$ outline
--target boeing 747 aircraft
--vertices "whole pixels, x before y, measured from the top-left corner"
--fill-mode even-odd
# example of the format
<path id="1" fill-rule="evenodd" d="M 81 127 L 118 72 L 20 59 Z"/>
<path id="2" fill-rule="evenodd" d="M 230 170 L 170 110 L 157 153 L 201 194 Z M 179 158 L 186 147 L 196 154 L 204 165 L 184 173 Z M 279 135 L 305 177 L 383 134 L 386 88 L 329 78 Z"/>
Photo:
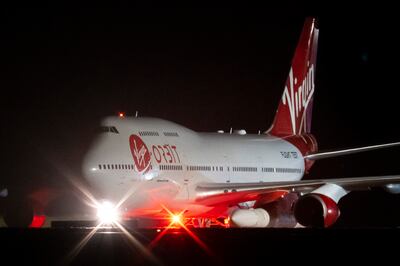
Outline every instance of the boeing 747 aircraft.
<path id="1" fill-rule="evenodd" d="M 312 110 L 315 88 L 317 48 L 319 31 L 314 18 L 307 18 L 295 52 L 280 102 L 273 122 L 269 130 L 260 134 L 248 134 L 243 130 L 231 132 L 200 133 L 172 122 L 155 118 L 118 116 L 105 118 L 101 123 L 101 132 L 86 155 L 83 165 L 84 176 L 100 196 L 97 200 L 100 217 L 111 222 L 115 219 L 127 220 L 142 217 L 161 221 L 180 220 L 185 224 L 201 227 L 214 225 L 244 227 L 294 227 L 298 225 L 326 227 L 333 225 L 340 215 L 338 201 L 351 191 L 368 189 L 372 187 L 383 187 L 391 193 L 400 193 L 400 176 L 379 176 L 335 179 L 302 180 L 303 176 L 310 171 L 315 161 L 320 159 L 400 145 L 400 142 L 352 149 L 324 152 L 318 151 L 317 141 L 311 132 Z"/>
<path id="2" fill-rule="evenodd" d="M 101 192 L 102 197 L 107 203 L 117 207 L 125 218 L 142 216 L 159 217 L 179 214 L 187 220 L 193 219 L 198 222 L 221 220 L 240 227 L 294 226 L 298 223 L 305 226 L 330 226 L 336 221 L 340 213 L 337 204 L 340 199 L 352 190 L 366 189 L 373 186 L 384 186 L 393 193 L 400 192 L 399 177 L 386 176 L 302 181 L 302 177 L 309 171 L 316 160 L 330 157 L 398 145 L 400 143 L 396 143 L 330 152 L 318 152 L 317 142 L 311 133 L 312 110 L 315 88 L 316 63 L 318 36 L 319 31 L 314 18 L 307 18 L 295 53 L 283 93 L 272 125 L 268 131 L 259 135 L 247 134 L 244 130 L 231 133 L 199 133 L 169 121 L 153 118 L 108 117 L 101 122 L 102 132 L 87 155 L 84 165 L 85 176 L 90 183 Z"/>

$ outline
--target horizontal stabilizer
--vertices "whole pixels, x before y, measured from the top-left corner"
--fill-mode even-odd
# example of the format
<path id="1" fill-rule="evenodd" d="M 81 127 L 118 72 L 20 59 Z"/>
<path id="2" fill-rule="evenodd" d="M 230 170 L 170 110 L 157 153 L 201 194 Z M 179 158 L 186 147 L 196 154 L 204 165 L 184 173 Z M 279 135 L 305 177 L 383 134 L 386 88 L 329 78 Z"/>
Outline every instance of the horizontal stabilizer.
<path id="1" fill-rule="evenodd" d="M 342 150 L 328 151 L 323 151 L 309 154 L 303 157 L 306 159 L 311 160 L 316 160 L 328 158 L 341 156 L 346 155 L 363 152 L 368 151 L 397 146 L 400 146 L 400 142 L 396 142 L 392 143 L 378 145 L 375 145 L 363 147 L 347 149 Z"/>

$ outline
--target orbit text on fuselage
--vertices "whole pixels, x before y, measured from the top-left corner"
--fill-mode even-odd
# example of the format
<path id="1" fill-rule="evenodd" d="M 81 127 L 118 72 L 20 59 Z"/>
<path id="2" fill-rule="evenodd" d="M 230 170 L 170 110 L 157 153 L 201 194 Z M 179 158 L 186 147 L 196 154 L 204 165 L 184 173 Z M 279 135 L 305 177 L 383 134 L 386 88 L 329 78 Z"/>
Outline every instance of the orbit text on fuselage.
<path id="1" fill-rule="evenodd" d="M 175 145 L 166 144 L 160 145 L 155 144 L 153 145 L 152 146 L 152 153 L 157 163 L 165 163 L 169 164 L 176 163 L 181 163 L 180 159 L 179 154 Z"/>

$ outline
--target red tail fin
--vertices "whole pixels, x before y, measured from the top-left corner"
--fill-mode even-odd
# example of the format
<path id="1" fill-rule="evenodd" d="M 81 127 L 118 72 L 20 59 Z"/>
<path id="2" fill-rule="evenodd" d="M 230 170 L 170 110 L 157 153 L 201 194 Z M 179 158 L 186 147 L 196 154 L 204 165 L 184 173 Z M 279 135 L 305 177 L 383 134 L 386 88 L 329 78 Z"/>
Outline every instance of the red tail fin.
<path id="1" fill-rule="evenodd" d="M 313 99 L 315 84 L 314 86 L 317 49 L 318 35 L 319 29 L 315 26 L 316 22 L 314 18 L 307 18 L 304 25 L 303 30 L 294 55 L 282 98 L 272 125 L 268 133 L 277 136 L 282 136 L 301 135 L 305 133 L 310 133 L 311 125 Z"/>

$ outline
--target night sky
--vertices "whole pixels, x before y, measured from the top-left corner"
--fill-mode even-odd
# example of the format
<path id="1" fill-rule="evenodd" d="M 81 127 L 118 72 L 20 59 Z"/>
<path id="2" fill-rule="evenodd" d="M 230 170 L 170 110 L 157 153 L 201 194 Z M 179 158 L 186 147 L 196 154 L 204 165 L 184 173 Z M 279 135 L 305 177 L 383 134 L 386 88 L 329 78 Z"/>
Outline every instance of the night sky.
<path id="1" fill-rule="evenodd" d="M 60 7 L 31 9 L 5 8 L 0 11 L 1 33 L 1 147 L 2 172 L 0 185 L 17 185 L 31 188 L 46 185 L 62 186 L 64 182 L 55 166 L 61 164 L 78 176 L 82 157 L 96 131 L 99 121 L 102 117 L 123 111 L 128 115 L 152 116 L 171 120 L 198 131 L 213 131 L 245 128 L 249 134 L 269 128 L 282 93 L 290 62 L 306 16 L 313 15 L 319 19 L 320 31 L 312 128 L 321 150 L 352 147 L 400 141 L 398 84 L 399 60 L 397 18 L 390 13 L 390 7 L 365 6 L 352 10 L 343 7 L 311 8 L 304 6 L 291 9 L 262 7 L 253 9 L 238 6 L 212 9 L 165 9 L 150 7 L 103 9 L 75 9 Z M 317 162 L 307 178 L 320 178 L 400 174 L 400 148 L 389 149 Z M 373 205 L 378 213 L 382 206 L 393 211 L 388 217 L 398 217 L 396 209 L 400 209 L 400 198 L 396 196 L 383 196 L 380 191 L 372 193 L 378 200 L 362 193 L 354 198 L 360 212 L 367 208 L 366 203 Z"/>

